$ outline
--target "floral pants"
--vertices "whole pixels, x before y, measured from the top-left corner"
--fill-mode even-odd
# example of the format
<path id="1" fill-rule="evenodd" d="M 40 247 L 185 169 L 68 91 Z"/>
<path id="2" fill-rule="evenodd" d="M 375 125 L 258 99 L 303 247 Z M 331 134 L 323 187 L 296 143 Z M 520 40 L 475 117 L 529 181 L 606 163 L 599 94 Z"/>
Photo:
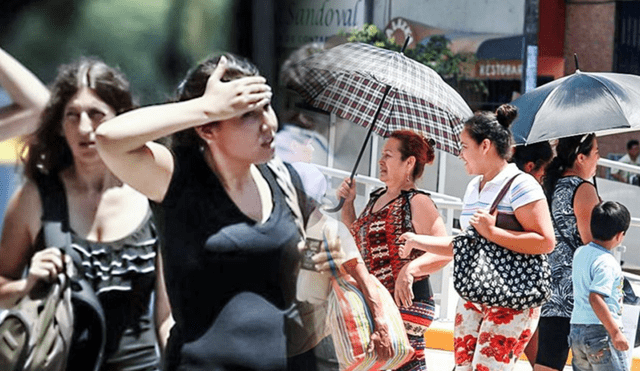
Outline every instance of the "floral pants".
<path id="1" fill-rule="evenodd" d="M 517 310 L 499 307 L 487 307 L 483 305 L 460 300 L 457 306 L 454 331 L 454 354 L 457 371 L 489 371 L 512 370 L 515 364 L 535 330 L 540 316 L 540 307 L 523 310 Z"/>

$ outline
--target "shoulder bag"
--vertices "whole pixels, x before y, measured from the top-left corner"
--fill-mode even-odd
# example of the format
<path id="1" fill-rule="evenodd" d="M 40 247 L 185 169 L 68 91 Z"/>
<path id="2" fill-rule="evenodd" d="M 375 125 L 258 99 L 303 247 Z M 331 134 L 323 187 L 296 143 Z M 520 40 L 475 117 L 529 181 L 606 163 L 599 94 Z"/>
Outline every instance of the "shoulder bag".
<path id="1" fill-rule="evenodd" d="M 453 238 L 454 270 L 454 288 L 463 299 L 488 306 L 509 308 L 517 310 L 521 310 L 540 306 L 550 297 L 550 284 L 551 274 L 546 254 L 521 254 L 500 246 L 481 236 L 472 226 Z M 496 225 L 501 228 L 513 230 L 523 230 L 513 215 L 504 214 L 497 219 Z M 520 174 L 516 174 L 505 184 L 490 207 L 490 213 L 494 212 L 514 180 Z M 502 224 L 505 219 L 510 219 L 509 223 Z"/>
<path id="2" fill-rule="evenodd" d="M 15 371 L 58 371 L 68 369 L 97 370 L 101 367 L 106 338 L 106 326 L 103 310 L 90 284 L 78 275 L 76 269 L 81 266 L 80 258 L 71 247 L 71 238 L 67 222 L 67 210 L 64 190 L 59 180 L 43 174 L 37 183 L 43 207 L 42 225 L 45 247 L 59 247 L 63 253 L 72 257 L 74 264 L 65 264 L 65 272 L 59 274 L 56 281 L 50 284 L 38 284 L 12 308 L 4 313 L 0 319 L 0 370 Z M 73 344 L 74 352 L 69 354 Z"/>

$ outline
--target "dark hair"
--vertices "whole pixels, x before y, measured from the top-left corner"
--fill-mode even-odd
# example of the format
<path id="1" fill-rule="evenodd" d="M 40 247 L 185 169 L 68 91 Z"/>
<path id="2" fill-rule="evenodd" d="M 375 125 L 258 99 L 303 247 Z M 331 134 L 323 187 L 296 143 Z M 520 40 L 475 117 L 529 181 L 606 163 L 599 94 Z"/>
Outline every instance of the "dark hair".
<path id="1" fill-rule="evenodd" d="M 412 174 L 414 180 L 419 178 L 423 173 L 425 165 L 433 162 L 435 155 L 433 145 L 433 140 L 427 140 L 422 136 L 407 130 L 399 130 L 391 133 L 390 138 L 394 138 L 400 141 L 400 146 L 401 160 L 404 161 L 410 156 L 414 156 L 416 160 Z"/>
<path id="2" fill-rule="evenodd" d="M 226 71 L 221 80 L 226 82 L 249 76 L 256 76 L 260 74 L 258 68 L 252 63 L 246 59 L 230 53 L 217 53 L 208 58 L 189 71 L 184 79 L 179 85 L 176 93 L 176 97 L 175 101 L 184 101 L 203 96 L 206 89 L 207 83 L 209 78 L 217 66 L 221 57 L 225 56 L 227 60 Z M 199 147 L 205 144 L 203 140 L 199 137 L 194 128 L 190 128 L 173 134 L 171 142 L 173 146 L 195 146 Z M 218 122 L 212 122 L 204 125 L 214 125 Z"/>
<path id="3" fill-rule="evenodd" d="M 630 214 L 627 208 L 621 203 L 613 201 L 607 201 L 605 202 L 601 202 L 594 207 L 591 214 L 591 221 L 590 223 L 591 233 L 594 239 L 602 241 L 609 241 L 618 233 L 627 231 L 630 225 Z"/>
<path id="4" fill-rule="evenodd" d="M 477 112 L 465 122 L 464 127 L 472 139 L 479 144 L 486 139 L 490 140 L 494 145 L 499 156 L 508 161 L 511 155 L 512 137 L 508 128 L 517 115 L 517 107 L 509 104 L 503 104 L 497 108 L 495 113 L 485 111 Z"/>
<path id="5" fill-rule="evenodd" d="M 595 133 L 579 135 L 559 139 L 556 149 L 556 155 L 546 168 L 546 174 L 543 180 L 543 187 L 547 196 L 548 202 L 551 202 L 556 183 L 566 170 L 572 168 L 579 154 L 589 155 L 594 145 Z"/>
<path id="6" fill-rule="evenodd" d="M 549 142 L 542 142 L 534 143 L 526 145 L 519 145 L 515 147 L 511 161 L 517 165 L 520 170 L 524 170 L 525 165 L 530 162 L 534 163 L 533 171 L 537 171 L 544 166 L 546 166 L 551 160 L 553 156 L 553 151 Z"/>
<path id="7" fill-rule="evenodd" d="M 58 74 L 51 87 L 51 96 L 42 114 L 39 126 L 34 133 L 29 136 L 23 149 L 24 174 L 31 179 L 35 179 L 38 173 L 56 174 L 74 163 L 70 147 L 62 134 L 62 124 L 64 111 L 69 101 L 80 89 L 85 87 L 91 89 L 97 96 L 114 110 L 117 115 L 133 109 L 137 107 L 133 100 L 128 81 L 122 72 L 115 68 L 109 67 L 100 59 L 84 57 L 76 61 L 59 67 Z"/>
<path id="8" fill-rule="evenodd" d="M 626 145 L 627 150 L 630 150 L 633 146 L 640 145 L 640 143 L 639 141 L 635 139 L 632 139 L 628 141 Z"/>

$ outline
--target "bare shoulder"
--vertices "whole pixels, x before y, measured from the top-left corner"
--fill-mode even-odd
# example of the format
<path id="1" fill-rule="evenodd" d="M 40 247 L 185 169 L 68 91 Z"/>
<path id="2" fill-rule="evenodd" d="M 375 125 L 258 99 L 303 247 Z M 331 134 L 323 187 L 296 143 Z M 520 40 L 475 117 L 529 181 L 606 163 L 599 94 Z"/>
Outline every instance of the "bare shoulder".
<path id="1" fill-rule="evenodd" d="M 35 239 L 41 227 L 42 206 L 37 187 L 33 182 L 27 181 L 13 195 L 7 207 L 5 215 L 1 241 L 0 242 L 0 275 L 6 277 L 17 279 L 33 253 L 30 249 L 33 247 Z"/>
<path id="2" fill-rule="evenodd" d="M 14 194 L 11 199 L 7 208 L 5 220 L 12 217 L 17 218 L 28 225 L 33 232 L 37 233 L 41 225 L 42 207 L 42 203 L 37 186 L 33 181 L 27 180 Z"/>
<path id="3" fill-rule="evenodd" d="M 413 212 L 414 209 L 427 212 L 436 212 L 437 214 L 437 209 L 434 202 L 429 195 L 419 192 L 412 197 L 410 203 Z"/>

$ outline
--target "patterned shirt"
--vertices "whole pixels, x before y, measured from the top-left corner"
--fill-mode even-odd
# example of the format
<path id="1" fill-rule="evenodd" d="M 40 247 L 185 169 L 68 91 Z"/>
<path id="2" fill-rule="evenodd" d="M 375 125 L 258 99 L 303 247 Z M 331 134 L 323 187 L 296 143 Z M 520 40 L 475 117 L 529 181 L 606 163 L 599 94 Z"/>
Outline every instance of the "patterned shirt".
<path id="1" fill-rule="evenodd" d="M 404 232 L 415 232 L 411 220 L 410 201 L 419 191 L 413 189 L 409 191 L 401 191 L 401 195 L 374 212 L 373 207 L 377 200 L 387 189 L 378 189 L 372 193 L 368 203 L 358 219 L 351 225 L 351 230 L 366 266 L 369 272 L 375 276 L 387 289 L 393 295 L 397 276 L 401 268 L 412 260 L 424 253 L 414 249 L 408 259 L 399 258 L 398 247 L 398 239 Z"/>
<path id="2" fill-rule="evenodd" d="M 573 307 L 572 266 L 573 256 L 577 248 L 583 245 L 577 226 L 577 222 L 573 205 L 576 190 L 585 180 L 576 176 L 559 178 L 555 187 L 551 204 L 551 210 L 556 240 L 556 247 L 548 256 L 552 275 L 551 286 L 552 293 L 550 299 L 542 307 L 541 317 L 563 317 L 570 318 Z"/>

